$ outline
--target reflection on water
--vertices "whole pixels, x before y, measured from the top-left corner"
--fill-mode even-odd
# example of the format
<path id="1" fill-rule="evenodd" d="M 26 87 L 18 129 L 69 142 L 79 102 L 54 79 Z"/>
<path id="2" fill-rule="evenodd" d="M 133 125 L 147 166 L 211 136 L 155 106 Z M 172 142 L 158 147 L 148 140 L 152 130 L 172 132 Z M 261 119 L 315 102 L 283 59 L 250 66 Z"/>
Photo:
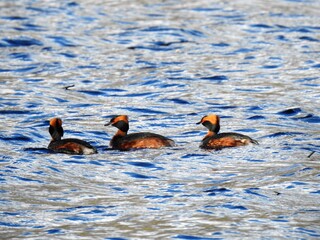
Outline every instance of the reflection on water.
<path id="1" fill-rule="evenodd" d="M 158 1 L 150 3 L 143 1 L 18 1 L 0 2 L 0 55 L 0 119 L 0 195 L 0 227 L 3 239 L 57 238 L 62 239 L 123 238 L 226 239 L 261 238 L 266 235 L 270 238 L 307 239 L 319 237 L 319 127 L 320 119 L 318 102 L 319 96 L 319 1 L 295 1 L 283 0 L 267 4 L 263 1 L 186 1 Z M 127 114 L 130 118 L 130 132 L 151 131 L 173 138 L 179 146 L 169 149 L 133 151 L 127 152 L 110 151 L 107 147 L 115 129 L 102 126 L 115 114 Z M 195 125 L 205 114 L 214 113 L 221 116 L 221 132 L 234 131 L 248 135 L 259 141 L 261 145 L 211 152 L 202 151 L 198 147 L 205 132 L 204 127 Z M 65 137 L 77 137 L 88 141 L 98 148 L 99 154 L 88 156 L 74 156 L 50 153 L 46 148 L 50 140 L 48 121 L 52 116 L 64 119 Z"/>

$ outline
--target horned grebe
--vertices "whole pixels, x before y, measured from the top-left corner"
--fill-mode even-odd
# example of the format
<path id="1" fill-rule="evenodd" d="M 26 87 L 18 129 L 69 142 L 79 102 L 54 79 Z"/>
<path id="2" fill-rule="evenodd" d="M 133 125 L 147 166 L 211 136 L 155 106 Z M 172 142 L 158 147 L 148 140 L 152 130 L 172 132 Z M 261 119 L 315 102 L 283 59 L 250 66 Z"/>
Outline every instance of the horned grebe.
<path id="1" fill-rule="evenodd" d="M 111 119 L 109 123 L 105 124 L 105 126 L 111 125 L 119 129 L 118 130 L 110 142 L 110 146 L 114 149 L 121 150 L 140 149 L 147 148 L 152 148 L 154 149 L 164 147 L 171 147 L 175 145 L 174 141 L 168 138 L 158 134 L 148 132 L 144 132 L 127 134 L 129 127 L 128 116 L 124 115 L 119 115 Z"/>
<path id="2" fill-rule="evenodd" d="M 48 149 L 52 150 L 52 151 L 60 153 L 75 154 L 92 154 L 97 153 L 97 150 L 87 142 L 84 141 L 79 139 L 69 138 L 65 139 L 61 139 L 63 135 L 64 132 L 62 126 L 62 120 L 59 118 L 54 118 L 50 120 L 49 134 L 50 132 L 52 139 L 48 146 Z"/>
<path id="3" fill-rule="evenodd" d="M 251 143 L 255 144 L 259 144 L 258 143 L 257 141 L 252 139 L 248 136 L 242 134 L 230 132 L 224 133 L 218 133 L 220 129 L 220 120 L 219 116 L 215 115 L 207 115 L 202 118 L 200 122 L 196 123 L 198 124 L 202 123 L 209 131 L 203 139 L 200 148 L 209 149 L 215 149 L 217 150 L 228 147 L 234 147 L 247 145 Z"/>

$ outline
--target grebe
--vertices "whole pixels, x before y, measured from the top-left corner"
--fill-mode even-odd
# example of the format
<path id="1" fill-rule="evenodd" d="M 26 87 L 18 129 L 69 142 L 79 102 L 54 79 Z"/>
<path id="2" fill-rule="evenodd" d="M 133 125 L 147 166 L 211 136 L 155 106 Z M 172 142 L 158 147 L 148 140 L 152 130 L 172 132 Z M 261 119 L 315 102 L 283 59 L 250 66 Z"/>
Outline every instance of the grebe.
<path id="1" fill-rule="evenodd" d="M 158 134 L 148 132 L 144 132 L 127 134 L 129 127 L 128 115 L 119 115 L 111 119 L 109 123 L 105 124 L 105 126 L 111 125 L 119 129 L 118 130 L 110 142 L 111 148 L 119 150 L 142 149 L 147 148 L 151 148 L 155 149 L 163 147 L 171 147 L 175 145 L 174 141 L 168 138 Z"/>
<path id="2" fill-rule="evenodd" d="M 64 131 L 62 127 L 62 120 L 59 118 L 54 118 L 50 120 L 50 123 L 49 132 L 52 138 L 51 142 L 49 143 L 48 148 L 49 149 L 55 152 L 61 153 L 74 154 L 92 154 L 97 153 L 97 150 L 87 142 L 84 141 L 79 139 L 69 138 L 65 139 L 61 139 L 63 135 Z"/>
<path id="3" fill-rule="evenodd" d="M 248 136 L 242 134 L 230 132 L 224 133 L 218 133 L 220 129 L 220 120 L 219 116 L 215 115 L 207 115 L 202 118 L 200 122 L 196 123 L 198 124 L 202 123 L 202 125 L 206 127 L 209 130 L 205 137 L 204 137 L 200 146 L 200 148 L 207 149 L 215 149 L 217 150 L 228 147 L 234 147 L 247 145 L 251 143 L 255 144 L 259 144 L 258 143 L 257 141 L 252 139 Z"/>

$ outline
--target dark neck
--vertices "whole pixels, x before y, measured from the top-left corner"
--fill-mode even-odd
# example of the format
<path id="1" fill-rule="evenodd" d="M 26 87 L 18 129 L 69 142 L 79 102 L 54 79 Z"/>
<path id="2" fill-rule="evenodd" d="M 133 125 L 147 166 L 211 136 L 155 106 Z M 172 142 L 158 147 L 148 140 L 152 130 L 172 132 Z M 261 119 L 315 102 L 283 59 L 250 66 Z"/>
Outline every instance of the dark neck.
<path id="1" fill-rule="evenodd" d="M 220 125 L 218 124 L 215 125 L 214 124 L 211 130 L 213 132 L 216 134 L 218 134 L 218 133 L 220 130 Z"/>
<path id="2" fill-rule="evenodd" d="M 61 127 L 56 127 L 50 126 L 49 128 L 49 132 L 52 138 L 51 142 L 52 141 L 57 141 L 61 140 L 61 138 L 63 135 L 63 128 Z"/>

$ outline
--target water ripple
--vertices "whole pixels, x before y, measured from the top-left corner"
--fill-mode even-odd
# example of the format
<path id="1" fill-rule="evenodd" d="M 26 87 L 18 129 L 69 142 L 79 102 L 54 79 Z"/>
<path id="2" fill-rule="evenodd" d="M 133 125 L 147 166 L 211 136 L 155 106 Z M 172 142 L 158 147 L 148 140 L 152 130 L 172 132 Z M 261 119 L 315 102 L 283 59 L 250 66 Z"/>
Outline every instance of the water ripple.
<path id="1" fill-rule="evenodd" d="M 142 179 L 153 179 L 158 177 L 150 176 L 149 176 L 133 172 L 124 172 L 124 173 L 133 178 Z"/>
<path id="2" fill-rule="evenodd" d="M 12 39 L 4 38 L 1 40 L 5 43 L 0 43 L 0 47 L 24 47 L 36 45 L 39 46 L 43 46 L 43 43 L 40 41 L 35 39 L 29 38 L 23 37 L 25 38 Z"/>
<path id="3" fill-rule="evenodd" d="M 2 236 L 7 239 L 63 238 L 108 239 L 241 239 L 247 237 L 258 239 L 264 236 L 303 239 L 319 237 L 319 165 L 319 109 L 316 102 L 319 97 L 319 33 L 317 5 L 316 1 L 291 0 L 248 3 L 244 1 L 183 1 L 134 2 L 113 1 L 106 4 L 102 1 L 44 1 L 16 0 L 1 4 L 0 28 L 2 35 L 0 42 L 2 57 L 0 63 L 0 178 L 1 190 L 0 209 Z M 116 129 L 102 127 L 114 114 L 128 114 L 133 132 L 145 131 L 159 133 L 174 139 L 178 147 L 154 150 L 121 152 L 107 147 Z M 221 118 L 221 131 L 243 133 L 259 141 L 259 146 L 247 146 L 210 152 L 198 148 L 207 130 L 204 126 L 194 124 L 207 114 L 218 114 Z M 51 117 L 60 117 L 64 122 L 64 135 L 92 142 L 98 149 L 98 154 L 84 156 L 56 154 L 46 148 L 50 139 L 48 129 Z"/>

